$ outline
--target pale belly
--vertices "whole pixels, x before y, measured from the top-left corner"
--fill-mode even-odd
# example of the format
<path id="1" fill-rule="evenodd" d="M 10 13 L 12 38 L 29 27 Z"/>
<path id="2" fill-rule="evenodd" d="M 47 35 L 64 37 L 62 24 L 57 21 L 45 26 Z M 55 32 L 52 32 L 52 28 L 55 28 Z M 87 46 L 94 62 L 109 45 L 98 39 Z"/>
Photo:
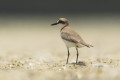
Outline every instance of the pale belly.
<path id="1" fill-rule="evenodd" d="M 79 44 L 75 44 L 75 43 L 64 40 L 63 40 L 66 45 L 66 46 L 70 48 L 71 47 L 80 47 L 78 48 L 85 47 L 83 45 Z"/>

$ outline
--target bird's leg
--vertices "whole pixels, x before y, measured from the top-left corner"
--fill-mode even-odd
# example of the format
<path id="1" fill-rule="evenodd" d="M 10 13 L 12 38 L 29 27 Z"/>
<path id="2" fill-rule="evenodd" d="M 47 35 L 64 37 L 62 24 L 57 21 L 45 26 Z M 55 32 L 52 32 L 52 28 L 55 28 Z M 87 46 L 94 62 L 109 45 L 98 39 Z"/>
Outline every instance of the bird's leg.
<path id="1" fill-rule="evenodd" d="M 69 48 L 67 46 L 68 54 L 67 60 L 66 64 L 68 64 L 69 57 L 70 53 L 69 52 Z"/>
<path id="2" fill-rule="evenodd" d="M 78 48 L 76 47 L 77 54 L 76 63 L 77 64 L 79 53 L 78 52 Z"/>

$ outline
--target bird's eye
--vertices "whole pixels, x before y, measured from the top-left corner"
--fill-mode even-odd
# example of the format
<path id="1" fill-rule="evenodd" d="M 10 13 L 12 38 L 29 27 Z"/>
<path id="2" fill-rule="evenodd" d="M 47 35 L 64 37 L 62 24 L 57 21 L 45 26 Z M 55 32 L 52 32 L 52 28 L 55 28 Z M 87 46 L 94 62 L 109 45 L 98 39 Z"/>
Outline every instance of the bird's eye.
<path id="1" fill-rule="evenodd" d="M 59 23 L 65 24 L 65 22 L 60 20 L 59 19 Z"/>

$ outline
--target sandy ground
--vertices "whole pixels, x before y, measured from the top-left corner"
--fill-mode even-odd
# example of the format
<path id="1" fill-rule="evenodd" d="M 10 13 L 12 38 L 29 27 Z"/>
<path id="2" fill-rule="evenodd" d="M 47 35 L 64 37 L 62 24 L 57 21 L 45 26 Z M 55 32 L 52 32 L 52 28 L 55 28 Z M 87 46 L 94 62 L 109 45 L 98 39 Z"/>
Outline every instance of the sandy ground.
<path id="1" fill-rule="evenodd" d="M 3 21 L 3 17 L 0 24 L 1 25 L 0 30 L 0 80 L 84 80 L 92 80 L 96 79 L 105 80 L 107 79 L 111 80 L 120 79 L 120 47 L 119 43 L 120 39 L 120 32 L 119 30 L 120 22 L 119 18 L 108 18 L 91 20 L 89 19 L 78 19 L 74 21 L 72 19 L 71 24 L 72 27 L 74 25 L 77 26 L 72 28 L 77 31 L 87 43 L 90 43 L 95 46 L 92 48 L 86 48 L 86 47 L 79 49 L 79 63 L 75 65 L 76 53 L 75 48 L 71 48 L 70 50 L 71 56 L 70 54 L 69 64 L 66 65 L 67 51 L 65 45 L 62 41 L 59 35 L 59 28 L 57 27 L 50 27 L 50 24 L 55 20 L 49 20 L 46 25 L 45 20 L 37 19 L 33 20 L 25 19 L 11 19 L 5 18 Z M 77 23 L 80 22 L 82 23 Z"/>

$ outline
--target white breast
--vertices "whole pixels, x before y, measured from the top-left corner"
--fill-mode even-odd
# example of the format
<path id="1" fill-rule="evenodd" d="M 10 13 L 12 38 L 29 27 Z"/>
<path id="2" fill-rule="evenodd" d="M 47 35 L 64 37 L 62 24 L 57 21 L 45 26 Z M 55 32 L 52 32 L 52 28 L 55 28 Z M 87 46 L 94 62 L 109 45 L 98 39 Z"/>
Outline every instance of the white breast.
<path id="1" fill-rule="evenodd" d="M 63 40 L 66 45 L 66 46 L 70 48 L 70 47 L 74 47 L 78 46 L 79 48 L 84 47 L 84 46 L 80 44 L 76 44 L 72 42 L 67 41 L 63 39 Z"/>
<path id="2" fill-rule="evenodd" d="M 67 47 L 75 47 L 76 45 L 77 44 L 64 40 L 63 40 Z"/>

